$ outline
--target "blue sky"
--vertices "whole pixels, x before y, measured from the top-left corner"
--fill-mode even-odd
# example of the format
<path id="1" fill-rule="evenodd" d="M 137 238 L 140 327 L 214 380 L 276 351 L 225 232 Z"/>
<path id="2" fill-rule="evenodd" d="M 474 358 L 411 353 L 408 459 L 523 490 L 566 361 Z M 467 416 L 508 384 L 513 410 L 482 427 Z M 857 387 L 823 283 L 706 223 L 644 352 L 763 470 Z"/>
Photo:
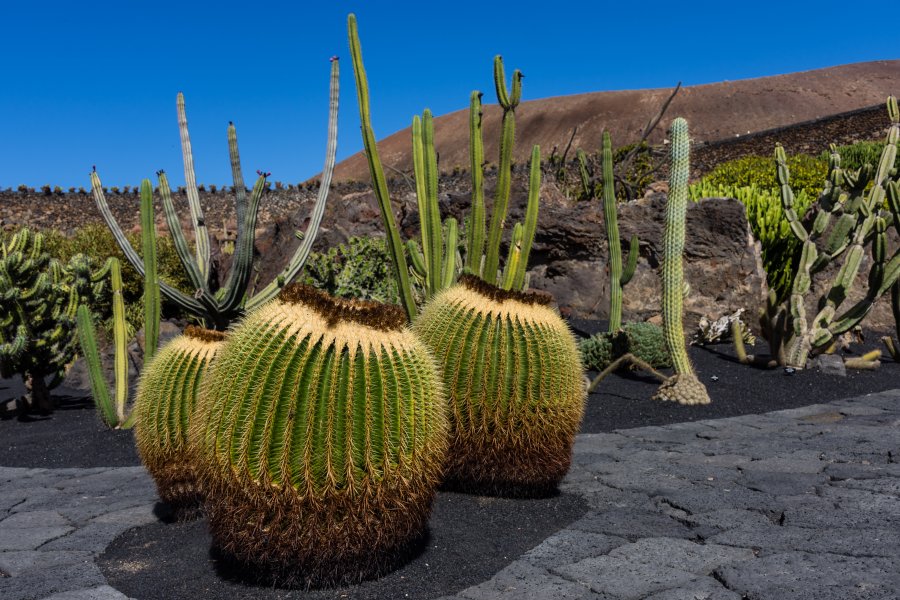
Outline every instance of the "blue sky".
<path id="1" fill-rule="evenodd" d="M 455 3 L 429 2 L 209 2 L 172 1 L 54 2 L 4 2 L 0 55 L 0 187 L 53 185 L 89 187 L 88 172 L 95 163 L 106 186 L 136 185 L 162 167 L 175 185 L 184 182 L 174 104 L 177 91 L 185 92 L 198 182 L 231 185 L 225 134 L 229 119 L 237 126 L 246 179 L 257 169 L 272 171 L 272 180 L 296 183 L 315 175 L 323 165 L 326 136 L 329 57 L 341 56 L 342 83 L 338 160 L 361 149 L 356 101 L 346 36 L 346 14 L 356 12 L 371 89 L 374 128 L 379 139 L 409 125 L 412 116 L 429 106 L 437 116 L 467 106 L 469 91 L 479 88 L 492 101 L 491 60 L 502 53 L 509 73 L 514 67 L 524 71 L 524 99 L 606 90 L 690 85 L 783 73 L 861 61 L 899 58 L 896 37 L 875 26 L 885 5 L 841 2 L 692 2 L 678 8 L 675 2 L 509 2 Z M 840 14 L 858 23 L 861 29 L 846 28 Z"/>

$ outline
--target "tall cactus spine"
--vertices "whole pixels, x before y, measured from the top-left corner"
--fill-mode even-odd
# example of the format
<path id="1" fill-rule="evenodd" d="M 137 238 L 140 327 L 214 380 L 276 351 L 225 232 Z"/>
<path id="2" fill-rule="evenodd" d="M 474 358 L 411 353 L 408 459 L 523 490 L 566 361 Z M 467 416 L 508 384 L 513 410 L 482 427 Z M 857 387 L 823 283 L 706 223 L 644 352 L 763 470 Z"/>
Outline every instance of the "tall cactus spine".
<path id="1" fill-rule="evenodd" d="M 695 375 L 687 353 L 682 319 L 684 290 L 683 255 L 685 245 L 686 219 L 690 165 L 690 144 L 687 120 L 677 117 L 671 125 L 670 134 L 671 143 L 669 192 L 667 201 L 664 234 L 664 254 L 662 264 L 662 306 L 663 326 L 667 349 L 672 360 L 675 374 L 660 386 L 655 395 L 655 399 L 690 405 L 710 403 L 710 399 L 705 387 Z"/>
<path id="2" fill-rule="evenodd" d="M 191 442 L 201 472 L 211 533 L 218 548 L 262 579 L 311 586 L 342 584 L 377 576 L 394 566 L 421 541 L 440 475 L 447 444 L 447 420 L 441 381 L 432 353 L 406 326 L 406 314 L 398 307 L 369 302 L 334 299 L 309 286 L 290 285 L 272 302 L 248 315 L 230 334 L 202 385 L 198 416 L 191 428 Z"/>
<path id="3" fill-rule="evenodd" d="M 441 292 L 424 309 L 412 328 L 434 352 L 442 370 L 450 407 L 450 444 L 444 484 L 468 492 L 527 497 L 552 493 L 569 468 L 572 445 L 584 410 L 585 392 L 580 357 L 572 334 L 555 310 L 547 306 L 550 298 L 542 294 L 505 291 L 470 275 L 462 276 L 457 285 Z"/>
<path id="4" fill-rule="evenodd" d="M 170 341 L 142 371 L 134 407 L 136 417 L 135 440 L 141 460 L 156 482 L 160 499 L 169 505 L 176 520 L 186 520 L 199 516 L 203 495 L 199 485 L 195 465 L 188 443 L 188 430 L 195 413 L 198 393 L 203 376 L 226 339 L 224 333 L 188 326 L 182 335 Z"/>

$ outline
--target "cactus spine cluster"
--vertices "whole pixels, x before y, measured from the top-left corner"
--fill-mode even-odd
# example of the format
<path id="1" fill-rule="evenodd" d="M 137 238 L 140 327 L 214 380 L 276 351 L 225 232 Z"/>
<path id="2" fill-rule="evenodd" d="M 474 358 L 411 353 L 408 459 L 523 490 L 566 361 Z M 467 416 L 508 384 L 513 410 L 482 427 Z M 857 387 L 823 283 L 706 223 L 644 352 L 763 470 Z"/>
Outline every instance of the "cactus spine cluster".
<path id="1" fill-rule="evenodd" d="M 581 364 L 573 336 L 555 310 L 546 305 L 551 301 L 546 295 L 505 291 L 467 274 L 457 285 L 440 293 L 424 310 L 414 325 L 414 330 L 435 353 L 442 369 L 449 398 L 451 431 L 445 478 L 450 487 L 472 492 L 517 496 L 540 496 L 552 492 L 569 468 L 572 444 L 583 413 L 585 394 Z"/>
<path id="2" fill-rule="evenodd" d="M 205 378 L 191 436 L 201 474 L 211 532 L 217 546 L 249 569 L 305 585 L 345 584 L 377 575 L 390 568 L 421 539 L 438 482 L 447 442 L 447 420 L 441 381 L 431 352 L 406 326 L 406 315 L 399 307 L 371 302 L 335 299 L 309 286 L 288 285 L 276 300 L 249 314 L 231 333 Z"/>
<path id="3" fill-rule="evenodd" d="M 254 241 L 259 205 L 267 186 L 267 173 L 260 173 L 248 200 L 242 174 L 235 127 L 230 122 L 227 134 L 236 202 L 237 229 L 232 267 L 222 287 L 214 292 L 210 259 L 210 240 L 197 188 L 183 95 L 177 95 L 177 110 L 182 149 L 187 195 L 197 252 L 192 254 L 181 228 L 180 220 L 175 210 L 170 187 L 165 172 L 158 172 L 159 186 L 167 223 L 178 255 L 195 290 L 193 294 L 187 295 L 161 281 L 160 288 L 163 295 L 181 309 L 201 319 L 208 329 L 224 330 L 247 310 L 257 308 L 274 297 L 283 286 L 299 274 L 315 240 L 324 211 L 333 172 L 336 153 L 339 69 L 337 59 L 332 59 L 330 105 L 326 159 L 318 195 L 307 229 L 299 246 L 283 271 L 270 283 L 248 299 L 247 295 L 253 268 Z M 98 174 L 93 171 L 91 178 L 94 199 L 102 215 L 128 260 L 141 275 L 145 273 L 144 262 L 131 246 L 111 212 L 105 198 L 104 190 Z"/>
<path id="4" fill-rule="evenodd" d="M 695 375 L 687 353 L 682 318 L 685 287 L 683 272 L 683 254 L 685 243 L 686 215 L 690 166 L 690 144 L 687 120 L 677 117 L 671 125 L 670 134 L 671 143 L 669 191 L 666 206 L 666 216 L 664 232 L 664 254 L 662 264 L 662 306 L 663 326 L 666 345 L 676 373 L 659 387 L 654 397 L 659 400 L 674 401 L 683 404 L 708 404 L 710 400 L 705 387 Z"/>
<path id="5" fill-rule="evenodd" d="M 195 413 L 197 398 L 202 378 L 226 338 L 223 333 L 189 326 L 182 335 L 170 341 L 142 371 L 133 412 L 136 416 L 135 440 L 142 462 L 155 480 L 160 499 L 169 505 L 176 520 L 185 520 L 198 516 L 203 493 L 198 484 L 194 460 L 189 449 L 188 430 Z"/>
<path id="6" fill-rule="evenodd" d="M 805 218 L 797 212 L 784 150 L 781 146 L 776 146 L 775 157 L 784 215 L 794 236 L 802 245 L 799 263 L 788 298 L 780 303 L 772 293 L 761 319 L 763 335 L 769 342 L 773 358 L 780 365 L 804 369 L 808 358 L 827 349 L 837 336 L 855 327 L 866 316 L 876 300 L 893 288 L 900 277 L 900 247 L 888 259 L 886 230 L 890 221 L 900 232 L 900 176 L 894 168 L 900 137 L 900 112 L 896 98 L 892 96 L 886 102 L 891 124 L 878 165 L 867 164 L 855 171 L 842 170 L 840 156 L 833 144 L 826 184 L 822 193 Z M 811 290 L 814 276 L 836 260 L 842 260 L 841 265 L 827 292 L 818 300 L 816 313 L 810 320 L 806 313 L 806 299 Z M 838 311 L 853 287 L 862 267 L 866 246 L 870 246 L 871 260 L 867 290 L 865 296 L 843 312 Z"/>

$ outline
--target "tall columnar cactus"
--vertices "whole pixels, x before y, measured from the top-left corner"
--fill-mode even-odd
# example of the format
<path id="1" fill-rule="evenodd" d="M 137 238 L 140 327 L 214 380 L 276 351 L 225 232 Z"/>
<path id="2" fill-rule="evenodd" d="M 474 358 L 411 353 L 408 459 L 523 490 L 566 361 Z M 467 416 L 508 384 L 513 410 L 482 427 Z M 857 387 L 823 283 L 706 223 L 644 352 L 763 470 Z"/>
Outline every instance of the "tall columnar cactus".
<path id="1" fill-rule="evenodd" d="M 126 410 L 129 390 L 128 377 L 128 360 L 125 310 L 121 266 L 117 258 L 109 258 L 113 313 L 114 359 L 114 400 L 105 379 L 97 342 L 92 315 L 86 306 L 79 307 L 77 313 L 78 335 L 81 349 L 88 369 L 93 397 L 103 421 L 111 428 L 130 428 L 135 424 L 136 412 Z M 150 364 L 158 346 L 160 315 L 160 296 L 156 252 L 156 235 L 152 191 L 152 186 L 149 179 L 143 179 L 140 190 L 143 262 L 144 266 L 144 286 L 143 303 L 145 339 L 144 348 L 144 364 Z"/>
<path id="2" fill-rule="evenodd" d="M 683 271 L 683 253 L 685 244 L 686 216 L 690 167 L 690 145 L 687 120 L 677 117 L 671 125 L 670 134 L 671 142 L 669 191 L 666 206 L 666 216 L 664 234 L 664 253 L 662 263 L 662 307 L 663 325 L 667 348 L 676 373 L 659 387 L 655 395 L 655 399 L 691 405 L 696 404 L 708 404 L 710 400 L 705 387 L 695 375 L 687 353 L 685 336 L 682 323 L 683 301 L 685 286 Z"/>
<path id="3" fill-rule="evenodd" d="M 135 441 L 142 461 L 156 482 L 160 499 L 169 505 L 176 520 L 186 520 L 198 516 L 203 496 L 198 483 L 194 459 L 191 455 L 188 442 L 188 430 L 195 413 L 198 394 L 203 376 L 226 339 L 224 333 L 188 326 L 182 335 L 170 341 L 142 371 L 134 407 L 136 418 Z"/>
<path id="4" fill-rule="evenodd" d="M 102 280 L 108 271 L 106 267 L 97 271 L 92 270 L 91 260 L 82 255 L 75 255 L 66 266 L 50 258 L 43 246 L 43 234 L 32 232 L 26 228 L 0 241 L 0 376 L 7 378 L 20 373 L 26 386 L 27 393 L 19 408 L 24 411 L 48 412 L 52 410 L 50 391 L 62 381 L 66 368 L 75 356 L 74 333 L 76 311 L 80 303 L 90 303 L 102 291 Z"/>
<path id="5" fill-rule="evenodd" d="M 626 264 L 623 270 L 622 256 L 617 219 L 617 200 L 615 194 L 611 137 L 608 131 L 603 131 L 602 156 L 603 182 L 602 189 L 603 211 L 607 234 L 609 257 L 610 287 L 610 306 L 608 331 L 612 334 L 621 328 L 623 292 L 623 288 L 631 279 L 636 269 L 639 247 L 639 241 L 637 236 L 633 235 L 630 240 L 630 246 Z"/>
<path id="6" fill-rule="evenodd" d="M 406 316 L 401 308 L 372 302 L 334 299 L 309 286 L 287 285 L 276 300 L 249 314 L 230 334 L 205 378 L 190 436 L 205 493 L 210 529 L 216 545 L 261 578 L 311 585 L 350 583 L 377 575 L 390 568 L 421 539 L 438 482 L 447 443 L 447 423 L 441 382 L 432 354 L 406 326 Z"/>
<path id="7" fill-rule="evenodd" d="M 893 288 L 900 277 L 900 247 L 888 259 L 886 230 L 890 221 L 900 233 L 900 174 L 893 168 L 900 140 L 900 111 L 895 97 L 888 97 L 887 108 L 891 124 L 878 165 L 868 164 L 856 171 L 842 170 L 840 156 L 833 144 L 827 181 L 820 197 L 805 216 L 797 212 L 784 150 L 780 145 L 776 147 L 775 156 L 784 214 L 792 233 L 802 244 L 800 259 L 789 297 L 781 303 L 772 294 L 760 321 L 776 362 L 786 367 L 805 368 L 808 358 L 829 348 L 836 337 L 858 325 L 868 313 L 876 300 Z M 813 289 L 813 278 L 836 260 L 841 260 L 840 267 L 827 291 L 816 303 L 816 313 L 810 320 L 806 313 L 807 297 Z M 872 255 L 866 294 L 852 306 L 841 313 L 839 309 L 856 283 L 868 246 Z"/>
<path id="8" fill-rule="evenodd" d="M 556 311 L 547 305 L 551 299 L 544 294 L 504 291 L 471 275 L 463 275 L 457 285 L 442 292 L 427 305 L 414 325 L 414 330 L 435 353 L 442 369 L 449 398 L 451 431 L 445 478 L 448 485 L 465 491 L 515 496 L 541 496 L 552 492 L 569 468 L 572 444 L 584 410 L 585 393 L 581 363 L 573 336 Z"/>
<path id="9" fill-rule="evenodd" d="M 422 240 L 422 255 L 411 240 L 406 246 L 412 265 L 408 263 L 391 204 L 388 188 L 371 123 L 368 86 L 355 16 L 348 16 L 349 39 L 356 81 L 364 145 L 375 192 L 380 206 L 403 305 L 411 322 L 416 318 L 418 311 L 410 278 L 410 265 L 413 275 L 424 285 L 426 301 L 455 282 L 459 270 L 456 263 L 457 222 L 449 217 L 442 226 L 438 206 L 437 166 L 431 112 L 426 110 L 421 122 L 417 116 L 413 122 L 413 151 Z M 518 70 L 513 73 L 511 89 L 507 88 L 502 58 L 498 55 L 494 61 L 494 80 L 497 97 L 503 111 L 498 178 L 489 233 L 485 213 L 483 184 L 484 180 L 481 92 L 472 92 L 470 100 L 470 152 L 473 188 L 472 214 L 466 221 L 464 270 L 506 289 L 521 290 L 527 287 L 526 268 L 536 229 L 541 176 L 539 146 L 533 146 L 530 165 L 529 195 L 524 224 L 509 249 L 507 265 L 514 262 L 514 267 L 501 271 L 499 258 L 510 195 L 515 123 L 514 112 L 521 99 L 521 74 Z"/>
<path id="10" fill-rule="evenodd" d="M 339 68 L 335 57 L 331 69 L 330 104 L 326 158 L 317 199 L 312 211 L 307 229 L 299 246 L 285 268 L 276 279 L 247 299 L 253 266 L 254 241 L 259 205 L 267 186 L 267 173 L 258 172 L 259 176 L 248 200 L 241 168 L 235 126 L 230 123 L 228 127 L 228 140 L 236 204 L 237 230 L 232 267 L 222 287 L 213 292 L 209 234 L 198 195 L 183 95 L 179 93 L 177 97 L 178 124 L 181 138 L 187 197 L 193 226 L 196 253 L 192 254 L 180 224 L 167 178 L 163 170 L 157 173 L 167 223 L 180 259 L 195 290 L 190 296 L 162 282 L 159 287 L 163 295 L 183 310 L 201 319 L 209 329 L 223 330 L 248 310 L 258 307 L 274 297 L 283 286 L 299 274 L 315 240 L 324 211 L 333 172 L 336 153 Z M 96 204 L 128 260 L 141 275 L 145 272 L 144 262 L 130 244 L 109 209 L 99 176 L 95 171 L 91 176 L 93 194 Z"/>

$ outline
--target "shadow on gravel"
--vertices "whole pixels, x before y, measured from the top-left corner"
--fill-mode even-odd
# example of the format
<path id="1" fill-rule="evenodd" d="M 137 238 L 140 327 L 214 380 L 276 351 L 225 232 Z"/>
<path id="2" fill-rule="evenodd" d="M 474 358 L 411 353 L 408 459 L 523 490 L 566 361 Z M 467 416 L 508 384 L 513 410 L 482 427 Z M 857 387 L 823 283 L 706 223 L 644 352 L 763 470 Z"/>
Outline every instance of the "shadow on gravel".
<path id="1" fill-rule="evenodd" d="M 522 554 L 583 515 L 588 509 L 581 498 L 568 493 L 537 500 L 514 500 L 441 492 L 436 499 L 424 549 L 407 564 L 380 579 L 353 586 L 324 590 L 302 591 L 249 585 L 212 552 L 205 520 L 172 524 L 156 523 L 126 532 L 113 541 L 97 562 L 110 585 L 128 596 L 142 600 L 169 600 L 173 598 L 234 599 L 257 599 L 307 598 L 316 600 L 350 598 L 363 600 L 416 598 L 425 599 L 449 595 L 488 579 Z"/>

